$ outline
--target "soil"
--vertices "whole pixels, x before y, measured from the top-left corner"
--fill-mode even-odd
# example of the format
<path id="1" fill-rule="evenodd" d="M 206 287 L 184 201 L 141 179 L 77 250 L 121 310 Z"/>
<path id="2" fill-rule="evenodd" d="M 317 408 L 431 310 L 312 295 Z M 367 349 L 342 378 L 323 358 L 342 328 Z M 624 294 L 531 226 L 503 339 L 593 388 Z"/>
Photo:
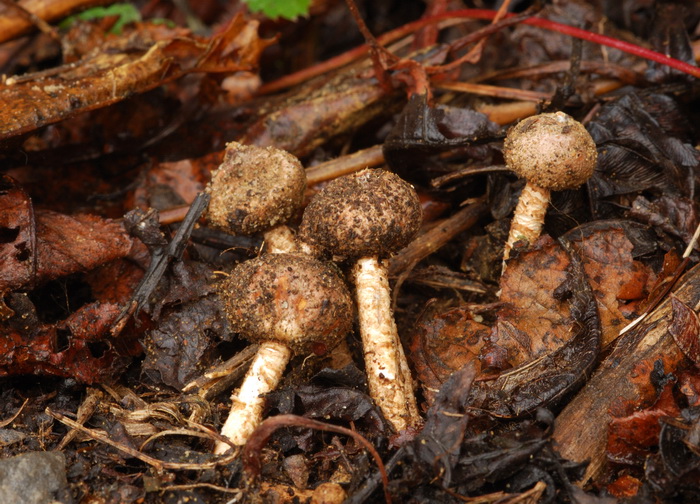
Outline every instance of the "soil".
<path id="1" fill-rule="evenodd" d="M 696 502 L 700 497 L 700 286 L 699 113 L 700 5 L 692 1 L 450 2 L 446 1 L 314 2 L 306 16 L 272 19 L 241 2 L 133 2 L 104 10 L 97 1 L 80 2 L 87 15 L 72 17 L 75 2 L 52 0 L 41 4 L 0 2 L 0 497 L 2 503 L 342 502 L 633 503 Z M 222 306 L 220 291 L 237 264 L 270 252 L 261 232 L 234 235 L 208 223 L 209 181 L 233 141 L 255 147 L 281 149 L 298 158 L 307 171 L 303 208 L 331 181 L 367 168 L 393 171 L 411 184 L 422 202 L 422 226 L 405 248 L 380 259 L 390 277 L 392 309 L 420 412 L 420 424 L 396 433 L 369 392 L 358 320 L 336 347 L 317 342 L 294 355 L 276 389 L 265 396 L 264 420 L 245 445 L 218 456 L 213 453 L 232 400 L 257 349 L 231 329 L 240 325 Z M 505 266 L 501 262 L 512 215 L 525 182 L 509 171 L 501 151 L 508 128 L 535 113 L 564 111 L 583 124 L 597 146 L 597 169 L 580 188 L 552 192 L 540 238 L 516 243 Z M 333 255 L 297 241 L 295 253 L 312 252 L 352 289 L 353 257 Z M 297 236 L 304 208 L 288 217 L 290 236 Z M 285 298 L 276 294 L 261 295 L 254 304 Z M 303 293 L 294 292 L 295 305 L 305 305 Z M 255 170 L 274 170 L 269 166 L 258 159 Z M 240 210 L 223 221 L 245 219 Z"/>

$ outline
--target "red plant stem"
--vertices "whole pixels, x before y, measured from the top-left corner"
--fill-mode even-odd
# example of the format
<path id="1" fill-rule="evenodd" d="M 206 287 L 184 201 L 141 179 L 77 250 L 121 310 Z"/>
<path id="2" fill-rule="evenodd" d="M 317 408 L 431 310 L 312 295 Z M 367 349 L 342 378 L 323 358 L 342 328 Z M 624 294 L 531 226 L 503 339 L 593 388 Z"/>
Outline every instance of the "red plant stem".
<path id="1" fill-rule="evenodd" d="M 557 32 L 594 43 L 611 47 L 630 54 L 671 67 L 696 78 L 700 78 L 700 68 L 685 62 L 643 47 L 617 39 L 564 24 L 537 17 L 531 17 L 522 21 L 522 23 L 551 31 Z M 261 94 L 273 92 L 322 74 L 331 69 L 347 64 L 364 55 L 370 48 L 366 45 L 362 45 L 335 57 L 308 68 L 304 69 L 262 86 L 260 90 Z M 404 25 L 376 38 L 381 43 L 389 43 L 409 34 L 425 26 L 441 21 L 458 19 L 462 18 L 491 20 L 496 17 L 497 11 L 485 9 L 460 9 L 426 17 Z M 516 14 L 508 14 L 505 18 L 511 17 Z"/>

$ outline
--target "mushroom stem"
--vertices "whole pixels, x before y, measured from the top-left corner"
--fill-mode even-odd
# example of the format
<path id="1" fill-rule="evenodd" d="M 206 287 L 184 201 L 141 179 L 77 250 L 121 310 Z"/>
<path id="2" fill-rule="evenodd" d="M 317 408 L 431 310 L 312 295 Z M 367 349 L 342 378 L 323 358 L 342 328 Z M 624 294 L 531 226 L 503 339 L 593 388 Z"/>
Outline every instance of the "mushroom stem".
<path id="1" fill-rule="evenodd" d="M 234 445 L 243 446 L 252 433 L 262 420 L 262 413 L 264 405 L 264 395 L 274 390 L 281 380 L 284 371 L 291 358 L 292 352 L 289 347 L 281 343 L 273 341 L 266 341 L 261 344 L 239 390 L 231 396 L 232 405 L 227 419 L 221 431 L 222 436 L 229 438 Z M 230 448 L 229 444 L 219 441 L 215 448 L 215 454 L 223 454 Z"/>
<path id="2" fill-rule="evenodd" d="M 296 242 L 294 234 L 290 228 L 286 225 L 278 225 L 265 232 L 263 236 L 266 253 L 292 253 L 298 250 L 298 246 Z"/>
<path id="3" fill-rule="evenodd" d="M 360 330 L 363 347 L 370 394 L 396 431 L 400 431 L 420 423 L 409 367 L 404 353 L 399 341 L 396 325 L 392 315 L 390 290 L 386 264 L 380 263 L 376 257 L 366 257 L 358 260 L 353 268 L 353 277 L 356 288 L 356 297 Z"/>
<path id="4" fill-rule="evenodd" d="M 524 188 L 518 201 L 512 222 L 509 234 L 504 251 L 504 263 L 509 258 L 511 250 L 514 244 L 519 241 L 523 241 L 529 244 L 533 242 L 540 236 L 550 198 L 551 190 L 527 183 Z"/>

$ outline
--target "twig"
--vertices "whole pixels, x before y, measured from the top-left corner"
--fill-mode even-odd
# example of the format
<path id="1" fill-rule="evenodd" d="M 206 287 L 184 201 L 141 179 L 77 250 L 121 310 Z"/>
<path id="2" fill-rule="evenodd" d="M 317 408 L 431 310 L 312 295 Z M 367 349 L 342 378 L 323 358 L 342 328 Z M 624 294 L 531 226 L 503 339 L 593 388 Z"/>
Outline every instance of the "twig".
<path id="1" fill-rule="evenodd" d="M 0 428 L 4 428 L 12 423 L 21 413 L 24 408 L 28 402 L 29 398 L 25 399 L 23 403 L 15 414 L 8 419 L 0 422 Z"/>
<path id="2" fill-rule="evenodd" d="M 220 465 L 225 465 L 233 461 L 239 455 L 235 453 L 230 456 L 219 458 L 213 462 L 194 464 L 169 462 L 159 460 L 121 443 L 114 441 L 100 431 L 88 428 L 59 413 L 53 411 L 49 408 L 46 408 L 45 413 L 69 427 L 79 431 L 93 439 L 113 447 L 129 456 L 136 458 L 154 467 L 159 471 L 166 469 L 179 470 L 197 470 L 213 468 Z"/>
<path id="3" fill-rule="evenodd" d="M 334 432 L 352 437 L 358 443 L 366 449 L 375 461 L 381 474 L 386 504 L 391 504 L 391 498 L 388 488 L 388 477 L 382 460 L 375 448 L 368 440 L 358 433 L 346 428 L 291 414 L 285 414 L 269 418 L 262 422 L 259 427 L 255 430 L 244 447 L 242 453 L 243 467 L 246 472 L 253 477 L 258 475 L 261 469 L 260 462 L 260 452 L 270 437 L 277 429 L 285 427 L 296 427 L 307 428 L 330 432 Z"/>
<path id="4" fill-rule="evenodd" d="M 536 17 L 531 17 L 520 21 L 525 24 L 560 33 L 619 50 L 678 70 L 689 75 L 700 78 L 700 68 L 685 62 L 634 44 L 578 28 Z M 288 75 L 282 78 L 264 85 L 259 90 L 259 94 L 268 94 L 300 83 L 325 73 L 330 70 L 350 63 L 364 56 L 369 50 L 369 46 L 363 45 L 324 62 Z M 496 11 L 485 9 L 461 9 L 454 11 L 450 11 L 424 18 L 395 29 L 375 39 L 381 44 L 400 39 L 428 25 L 446 22 L 450 25 L 458 24 L 460 19 L 477 19 L 492 20 L 498 15 Z M 502 22 L 516 15 L 510 13 Z"/>
<path id="5" fill-rule="evenodd" d="M 309 168 L 306 170 L 307 182 L 309 186 L 355 172 L 368 167 L 376 167 L 385 163 L 381 144 L 372 147 L 339 157 Z"/>
<path id="6" fill-rule="evenodd" d="M 97 408 L 98 405 L 104 397 L 104 393 L 98 389 L 88 388 L 87 391 L 87 396 L 78 408 L 76 421 L 82 425 L 91 417 Z M 79 431 L 75 430 L 70 430 L 57 446 L 57 450 L 63 450 L 77 435 Z"/>
<path id="7" fill-rule="evenodd" d="M 223 487 L 209 483 L 194 483 L 190 484 L 170 485 L 159 488 L 159 492 L 163 492 L 177 490 L 188 490 L 198 488 L 204 488 L 224 493 L 240 494 L 243 490 L 236 488 L 229 488 Z"/>

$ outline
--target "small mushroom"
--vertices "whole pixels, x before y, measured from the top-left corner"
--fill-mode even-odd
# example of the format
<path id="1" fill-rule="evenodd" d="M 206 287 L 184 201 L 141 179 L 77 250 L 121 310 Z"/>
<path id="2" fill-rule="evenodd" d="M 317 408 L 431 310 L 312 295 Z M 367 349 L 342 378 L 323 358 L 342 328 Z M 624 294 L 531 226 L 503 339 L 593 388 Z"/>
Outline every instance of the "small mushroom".
<path id="1" fill-rule="evenodd" d="M 550 192 L 577 188 L 588 180 L 596 168 L 597 154 L 595 142 L 583 125 L 565 113 L 557 112 L 536 115 L 525 119 L 509 129 L 504 144 L 503 153 L 507 167 L 519 176 L 527 181 L 517 205 L 504 251 L 504 267 L 514 244 L 520 240 L 530 244 L 537 239 L 541 233 L 547 208 L 550 200 Z"/>
<path id="2" fill-rule="evenodd" d="M 304 168 L 297 158 L 288 152 L 271 147 L 248 146 L 235 142 L 231 142 L 227 145 L 223 162 L 217 170 L 212 173 L 212 180 L 208 189 L 211 197 L 208 209 L 208 219 L 211 226 L 235 234 L 251 235 L 262 232 L 267 246 L 272 252 L 289 252 L 295 249 L 292 233 L 285 224 L 298 212 L 302 205 L 306 184 L 306 176 Z"/>
<path id="3" fill-rule="evenodd" d="M 305 210 L 299 232 L 300 239 L 315 248 L 354 260 L 352 271 L 356 292 L 356 301 L 370 394 L 397 432 L 420 423 L 410 370 L 398 336 L 392 310 L 386 258 L 407 245 L 417 232 L 422 221 L 422 209 L 416 193 L 412 186 L 394 174 L 383 170 L 368 169 L 332 181 L 313 198 Z"/>
<path id="4" fill-rule="evenodd" d="M 221 433 L 236 445 L 243 445 L 261 421 L 265 394 L 275 389 L 292 355 L 306 353 L 312 350 L 318 352 L 332 349 L 352 328 L 353 313 L 351 295 L 342 277 L 335 266 L 301 254 L 278 253 L 265 255 L 239 264 L 228 277 L 217 286 L 226 314 L 232 329 L 252 342 L 261 344 L 239 390 L 232 397 L 232 407 Z M 222 441 L 215 447 L 215 453 L 222 454 L 231 447 Z"/>

